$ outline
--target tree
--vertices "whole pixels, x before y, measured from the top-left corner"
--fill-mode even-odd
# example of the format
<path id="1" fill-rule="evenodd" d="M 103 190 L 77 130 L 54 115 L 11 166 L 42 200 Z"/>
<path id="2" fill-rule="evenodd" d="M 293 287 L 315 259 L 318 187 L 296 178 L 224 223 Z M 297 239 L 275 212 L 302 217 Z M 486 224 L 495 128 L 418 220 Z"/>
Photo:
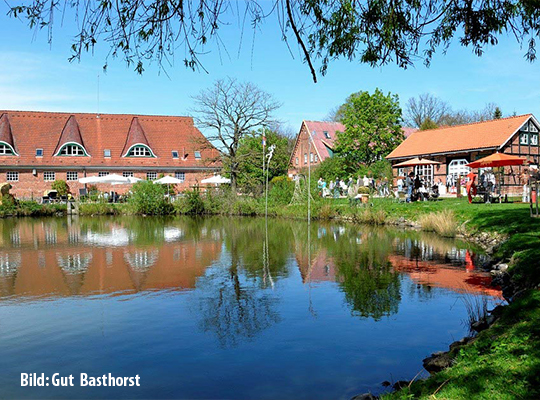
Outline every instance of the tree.
<path id="1" fill-rule="evenodd" d="M 225 2 L 221 0 L 151 0 L 147 1 L 75 0 L 33 0 L 25 4 L 10 7 L 9 16 L 27 21 L 31 28 L 48 29 L 48 42 L 52 42 L 54 21 L 72 19 L 76 20 L 76 31 L 66 34 L 73 38 L 71 59 L 80 59 L 83 52 L 92 52 L 98 43 L 105 41 L 113 57 L 120 55 L 141 74 L 146 64 L 156 59 L 161 65 L 171 62 L 179 48 L 184 50 L 184 66 L 193 69 L 204 69 L 201 58 L 212 45 L 220 50 L 231 42 L 220 36 L 222 26 L 237 24 L 242 31 L 250 22 L 254 33 L 267 19 L 276 18 L 281 30 L 275 39 L 295 42 L 315 82 L 317 81 L 316 62 L 320 62 L 319 71 L 324 76 L 331 61 L 342 58 L 378 66 L 394 62 L 400 67 L 407 68 L 420 58 L 428 65 L 437 50 L 446 51 L 453 40 L 472 49 L 477 56 L 483 55 L 486 47 L 496 45 L 499 37 L 510 32 L 520 46 L 526 47 L 525 56 L 528 61 L 536 60 L 536 41 L 540 34 L 537 3 L 533 1 L 516 0 L 475 2 L 469 0 L 391 1 L 355 2 L 348 0 L 335 1 L 317 0 L 277 0 L 266 3 L 261 0 L 253 0 L 242 2 Z"/>
<path id="2" fill-rule="evenodd" d="M 405 113 L 407 123 L 420 128 L 427 120 L 436 125 L 440 125 L 445 115 L 449 113 L 451 109 L 448 103 L 428 93 L 423 93 L 417 97 L 413 97 L 408 100 Z"/>
<path id="3" fill-rule="evenodd" d="M 502 112 L 500 108 L 498 107 L 496 107 L 493 114 L 493 119 L 501 119 L 502 117 Z"/>
<path id="4" fill-rule="evenodd" d="M 266 181 L 266 177 L 263 173 L 262 167 L 263 159 L 262 132 L 253 132 L 240 140 L 237 155 L 242 161 L 238 168 L 238 186 L 248 192 L 252 192 L 258 188 L 262 188 Z M 267 144 L 267 153 L 269 146 L 275 145 L 275 149 L 268 170 L 268 174 L 269 180 L 277 176 L 283 175 L 287 173 L 290 154 L 288 147 L 288 138 L 281 135 L 274 131 L 269 129 L 265 129 L 265 133 Z"/>
<path id="5" fill-rule="evenodd" d="M 432 119 L 428 117 L 422 123 L 419 128 L 419 130 L 424 130 L 437 129 L 438 127 L 438 126 Z"/>
<path id="6" fill-rule="evenodd" d="M 66 196 L 70 193 L 70 189 L 66 181 L 62 180 L 55 180 L 52 184 L 51 186 L 52 190 L 56 190 L 59 196 Z"/>
<path id="7" fill-rule="evenodd" d="M 363 164 L 369 165 L 389 154 L 404 138 L 401 126 L 402 119 L 398 96 L 390 94 L 385 95 L 377 88 L 373 94 L 363 91 L 352 94 L 344 105 L 343 122 L 346 132 L 338 133 L 335 147 L 335 151 L 339 156 L 344 158 L 349 166 L 356 170 Z"/>
<path id="8" fill-rule="evenodd" d="M 202 91 L 193 98 L 195 105 L 193 111 L 195 115 L 195 120 L 209 141 L 218 146 L 227 171 L 230 175 L 232 191 L 236 188 L 241 163 L 251 155 L 247 153 L 239 154 L 238 149 L 243 139 L 254 130 L 263 129 L 273 122 L 272 113 L 281 106 L 270 94 L 260 89 L 255 84 L 244 82 L 239 82 L 231 78 L 216 81 L 212 87 Z"/>

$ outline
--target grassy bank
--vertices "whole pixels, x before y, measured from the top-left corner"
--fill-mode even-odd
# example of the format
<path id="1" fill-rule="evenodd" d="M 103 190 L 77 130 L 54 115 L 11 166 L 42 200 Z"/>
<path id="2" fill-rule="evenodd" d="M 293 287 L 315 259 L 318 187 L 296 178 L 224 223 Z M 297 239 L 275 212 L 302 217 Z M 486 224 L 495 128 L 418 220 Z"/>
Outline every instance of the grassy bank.
<path id="1" fill-rule="evenodd" d="M 19 217 L 34 216 L 32 217 L 44 216 L 65 215 L 66 211 L 66 204 L 40 204 L 34 201 L 16 201 L 18 202 L 9 201 L 0 205 L 0 218 L 11 217 Z"/>
<path id="2" fill-rule="evenodd" d="M 505 309 L 500 319 L 487 330 L 480 333 L 475 341 L 456 352 L 453 366 L 438 373 L 426 380 L 414 382 L 409 387 L 382 397 L 386 399 L 499 399 L 540 399 L 540 290 L 530 290 Z"/>

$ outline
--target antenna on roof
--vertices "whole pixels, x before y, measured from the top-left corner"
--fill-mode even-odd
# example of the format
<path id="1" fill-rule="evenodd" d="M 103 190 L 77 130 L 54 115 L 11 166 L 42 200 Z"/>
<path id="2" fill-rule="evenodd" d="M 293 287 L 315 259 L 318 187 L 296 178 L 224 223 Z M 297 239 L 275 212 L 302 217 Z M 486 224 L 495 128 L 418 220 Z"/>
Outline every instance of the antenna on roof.
<path id="1" fill-rule="evenodd" d="M 98 72 L 97 79 L 97 113 L 96 117 L 99 118 L 100 116 L 100 111 L 99 107 L 100 99 L 100 76 Z"/>

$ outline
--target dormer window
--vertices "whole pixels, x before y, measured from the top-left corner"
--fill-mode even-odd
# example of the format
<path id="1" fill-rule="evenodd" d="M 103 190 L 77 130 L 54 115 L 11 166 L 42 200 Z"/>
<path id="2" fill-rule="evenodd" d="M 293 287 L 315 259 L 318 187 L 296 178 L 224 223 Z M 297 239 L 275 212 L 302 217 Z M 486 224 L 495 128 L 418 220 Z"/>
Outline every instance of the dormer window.
<path id="1" fill-rule="evenodd" d="M 138 145 L 133 145 L 127 152 L 126 157 L 155 157 L 155 156 L 151 149 L 147 146 L 143 144 L 136 144 Z"/>
<path id="2" fill-rule="evenodd" d="M 111 150 L 109 149 L 104 149 L 104 157 L 108 157 L 107 158 L 111 157 Z"/>
<path id="3" fill-rule="evenodd" d="M 0 156 L 5 155 L 16 155 L 13 148 L 8 144 L 4 142 L 0 142 Z"/>
<path id="4" fill-rule="evenodd" d="M 199 151 L 194 151 L 195 160 L 196 159 L 201 159 L 201 152 Z"/>
<path id="5" fill-rule="evenodd" d="M 331 139 L 331 137 L 328 131 L 324 131 L 323 133 L 326 139 Z"/>
<path id="6" fill-rule="evenodd" d="M 43 155 L 43 149 L 41 148 L 37 148 L 36 151 L 36 157 L 42 157 Z"/>
<path id="7" fill-rule="evenodd" d="M 84 147 L 79 144 L 75 143 L 68 143 L 63 146 L 60 149 L 57 153 L 56 156 L 88 156 L 88 154 L 84 148 Z"/>
<path id="8" fill-rule="evenodd" d="M 178 151 L 172 151 L 172 157 L 173 159 L 177 159 L 179 158 L 179 154 Z"/>

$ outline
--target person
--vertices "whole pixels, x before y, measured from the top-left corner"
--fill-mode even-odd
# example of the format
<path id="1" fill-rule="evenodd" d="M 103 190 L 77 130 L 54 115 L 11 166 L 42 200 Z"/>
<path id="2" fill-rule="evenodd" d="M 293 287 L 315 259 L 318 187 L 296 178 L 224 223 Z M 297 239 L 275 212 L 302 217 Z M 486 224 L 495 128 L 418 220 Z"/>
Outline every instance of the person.
<path id="1" fill-rule="evenodd" d="M 341 179 L 339 185 L 341 190 L 341 194 L 344 195 L 347 193 L 348 186 L 347 185 L 343 179 Z"/>
<path id="2" fill-rule="evenodd" d="M 407 193 L 406 202 L 409 203 L 412 201 L 413 183 L 414 174 L 411 171 L 407 177 L 406 176 L 406 180 L 405 184 L 407 189 Z"/>
<path id="3" fill-rule="evenodd" d="M 370 182 L 369 178 L 365 175 L 364 174 L 363 181 L 363 186 L 368 187 L 370 186 Z"/>
<path id="4" fill-rule="evenodd" d="M 319 196 L 323 196 L 324 189 L 326 188 L 326 182 L 322 179 L 324 178 L 320 177 L 317 183 L 317 185 L 319 192 Z"/>
<path id="5" fill-rule="evenodd" d="M 529 174 L 528 170 L 525 169 L 521 175 L 520 174 L 520 179 L 522 186 L 523 184 L 522 203 L 526 203 L 530 202 L 529 189 Z"/>
<path id="6" fill-rule="evenodd" d="M 398 177 L 397 184 L 398 193 L 399 193 L 403 192 L 404 181 L 402 177 Z"/>
<path id="7" fill-rule="evenodd" d="M 339 178 L 336 177 L 336 179 L 334 183 L 333 192 L 334 199 L 335 198 L 339 198 L 340 194 L 340 182 Z"/>
<path id="8" fill-rule="evenodd" d="M 390 193 L 389 186 L 388 178 L 386 177 L 385 176 L 382 183 L 383 187 L 383 196 L 389 196 Z"/>

